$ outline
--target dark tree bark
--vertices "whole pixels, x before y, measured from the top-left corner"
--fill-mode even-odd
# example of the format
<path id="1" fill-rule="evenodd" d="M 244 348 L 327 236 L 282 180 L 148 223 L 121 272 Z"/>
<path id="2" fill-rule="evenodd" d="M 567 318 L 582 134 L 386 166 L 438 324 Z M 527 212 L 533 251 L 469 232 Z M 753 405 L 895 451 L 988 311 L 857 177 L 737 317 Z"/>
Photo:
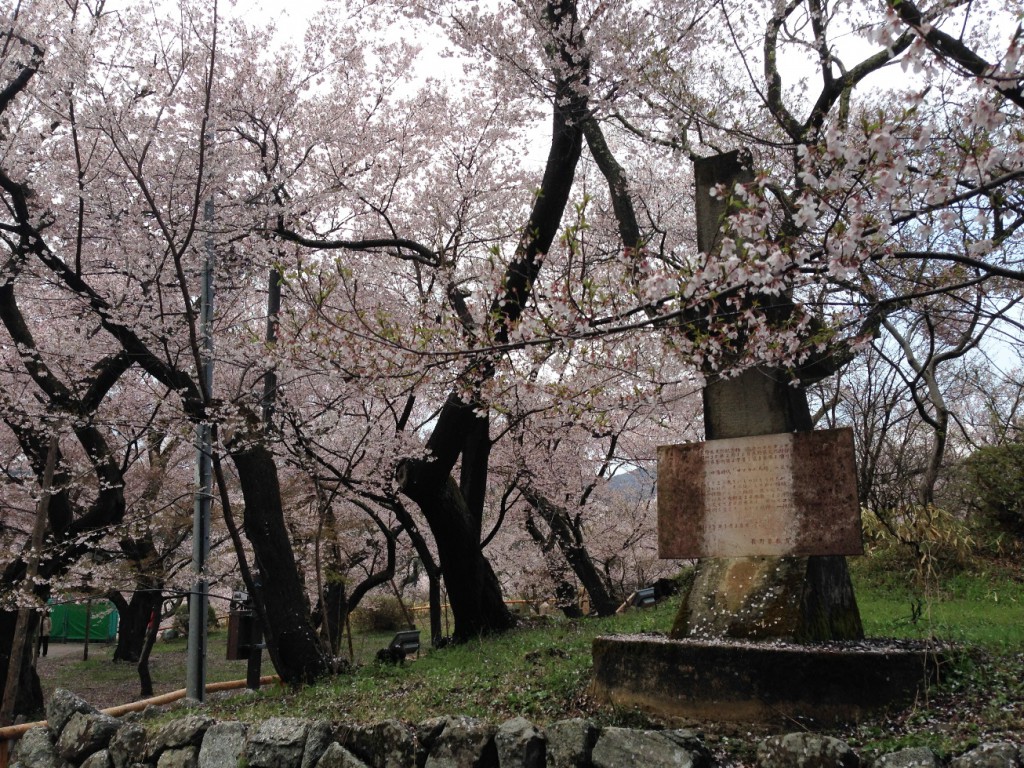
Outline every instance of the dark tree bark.
<path id="1" fill-rule="evenodd" d="M 126 355 L 118 354 L 96 362 L 88 379 L 67 386 L 38 351 L 30 326 L 19 307 L 16 292 L 17 281 L 27 260 L 46 246 L 33 222 L 29 201 L 33 194 L 28 185 L 10 178 L 4 169 L 0 169 L 0 192 L 13 224 L 4 239 L 10 253 L 4 264 L 5 279 L 0 287 L 0 320 L 15 345 L 22 351 L 21 363 L 37 389 L 33 393 L 52 415 L 67 414 L 72 416 L 74 437 L 91 461 L 98 489 L 88 506 L 77 506 L 65 484 L 67 478 L 60 466 L 60 447 L 54 442 L 57 465 L 46 512 L 46 547 L 35 572 L 29 574 L 27 552 L 17 553 L 3 570 L 0 591 L 17 590 L 25 578 L 40 578 L 32 587 L 33 596 L 43 604 L 49 596 L 47 580 L 66 571 L 89 547 L 92 538 L 122 519 L 125 510 L 121 467 L 112 459 L 104 434 L 89 422 L 89 418 L 131 363 Z M 43 479 L 53 426 L 29 415 L 12 413 L 13 404 L 7 408 L 3 417 L 38 478 Z M 22 47 L 28 56 L 19 72 L 0 90 L 0 115 L 25 88 L 42 63 L 45 54 L 39 46 L 11 32 L 0 32 L 6 46 Z M 42 696 L 32 654 L 22 654 L 15 712 L 35 714 L 42 709 Z M 0 691 L 6 688 L 17 613 L 2 611 L 0 615 Z"/>
<path id="2" fill-rule="evenodd" d="M 311 619 L 311 613 L 284 518 L 277 469 L 272 452 L 260 443 L 248 443 L 231 451 L 231 458 L 237 470 L 245 504 L 244 531 L 253 548 L 263 580 L 259 591 L 249 584 L 261 616 L 269 653 L 276 670 L 284 681 L 292 684 L 310 683 L 330 673 L 330 660 L 316 635 Z"/>
<path id="3" fill-rule="evenodd" d="M 444 533 L 440 535 L 435 534 L 440 568 L 446 586 L 455 624 L 452 640 L 463 642 L 484 634 L 503 631 L 514 626 L 515 619 L 505 605 L 500 585 L 490 565 L 480 549 L 479 523 L 469 510 L 455 481 L 448 475 L 439 480 L 430 473 L 422 471 L 424 464 L 408 462 L 401 467 L 399 479 L 403 492 L 418 504 L 432 530 Z"/>
<path id="4" fill-rule="evenodd" d="M 345 583 L 341 578 L 331 578 L 324 589 L 323 622 L 329 641 L 331 655 L 336 656 L 340 655 L 342 634 L 349 614 Z"/>
<path id="5" fill-rule="evenodd" d="M 36 673 L 35 654 L 26 652 L 22 656 L 22 666 L 19 671 L 20 677 L 17 688 L 17 697 L 14 701 L 13 717 L 24 715 L 28 720 L 39 719 L 35 716 L 42 715 L 44 706 L 42 686 Z M 6 687 L 11 649 L 14 645 L 14 627 L 17 623 L 17 610 L 0 610 L 0 692 Z M 39 632 L 39 615 L 34 613 L 28 629 L 30 638 L 36 637 Z"/>
<path id="6" fill-rule="evenodd" d="M 555 542 L 590 598 L 591 611 L 599 616 L 606 616 L 614 614 L 620 602 L 613 593 L 600 571 L 594 563 L 584 544 L 581 532 L 572 520 L 568 510 L 553 503 L 536 492 L 532 487 L 522 482 L 519 486 L 524 498 L 546 523 Z"/>
<path id="7" fill-rule="evenodd" d="M 22 657 L 17 697 L 14 703 L 13 717 L 23 716 L 29 720 L 39 719 L 43 712 L 44 706 L 43 693 L 34 662 L 34 653 L 25 653 Z M 17 611 L 0 611 L 0 692 L 5 684 L 10 661 L 11 650 L 14 646 L 14 634 L 17 621 Z M 38 614 L 34 614 L 28 625 L 28 637 L 35 638 L 39 629 Z"/>
<path id="8" fill-rule="evenodd" d="M 137 665 L 137 670 L 140 682 L 140 698 L 146 698 L 154 695 L 153 683 L 149 666 L 149 660 L 152 648 L 157 638 L 161 619 L 162 600 L 157 605 L 145 632 L 144 639 Z"/>
<path id="9" fill-rule="evenodd" d="M 133 568 L 134 588 L 127 598 L 119 592 L 111 591 L 107 595 L 118 611 L 119 619 L 117 643 L 112 660 L 139 663 L 146 638 L 146 633 L 154 611 L 158 614 L 162 606 L 165 566 L 150 533 L 147 532 L 137 537 L 124 536 L 119 543 L 121 551 Z M 162 455 L 156 450 L 150 450 L 151 464 L 155 471 L 143 496 L 148 501 L 154 501 L 162 484 L 169 454 Z M 175 540 L 178 545 L 185 539 L 185 533 L 175 533 Z M 164 436 L 159 434 L 155 440 L 158 444 Z"/>
<path id="10" fill-rule="evenodd" d="M 119 592 L 108 592 L 106 596 L 113 604 L 118 614 L 118 621 L 117 640 L 112 658 L 113 662 L 126 662 L 137 663 L 145 640 L 146 624 L 138 614 L 139 605 L 133 593 L 132 600 L 136 603 L 135 607 Z"/>
<path id="11" fill-rule="evenodd" d="M 133 569 L 134 589 L 129 599 L 116 591 L 107 594 L 119 612 L 119 632 L 113 660 L 136 663 L 139 674 L 141 689 L 152 691 L 152 683 L 148 666 L 148 655 L 145 651 L 150 625 L 159 621 L 167 572 L 167 557 L 181 545 L 191 533 L 190 527 L 181 526 L 166 532 L 163 541 L 164 555 L 158 551 L 152 532 L 146 531 L 137 536 L 125 535 L 119 541 L 120 550 Z M 160 492 L 166 480 L 168 468 L 178 442 L 177 438 L 170 439 L 163 430 L 151 430 L 147 435 L 147 450 L 150 472 L 141 496 L 136 502 L 137 512 L 156 508 Z"/>
<path id="12" fill-rule="evenodd" d="M 489 461 L 492 445 L 489 433 L 490 421 L 486 414 L 478 414 L 468 422 L 469 430 L 464 439 L 465 443 L 463 448 L 459 482 L 459 489 L 476 527 L 476 540 L 480 542 L 489 468 Z"/>
<path id="13" fill-rule="evenodd" d="M 408 510 L 400 503 L 393 503 L 391 508 L 410 539 L 428 578 L 428 593 L 430 638 L 432 647 L 438 647 L 443 643 L 444 633 L 442 615 L 441 585 L 442 573 L 440 568 L 435 561 L 424 537 L 420 532 Z"/>
<path id="14" fill-rule="evenodd" d="M 158 585 L 149 580 L 140 580 L 136 585 L 136 589 L 128 601 L 121 593 L 113 592 L 106 594 L 118 611 L 118 636 L 112 660 L 116 662 L 140 663 L 144 645 L 154 610 L 158 615 L 162 602 L 162 591 Z"/>
<path id="15" fill-rule="evenodd" d="M 504 631 L 516 622 L 504 603 L 499 582 L 480 548 L 480 522 L 487 478 L 487 463 L 490 444 L 487 432 L 486 403 L 466 400 L 452 391 L 443 407 L 427 444 L 429 460 L 408 460 L 401 465 L 399 480 L 402 491 L 419 505 L 437 543 L 440 565 L 455 620 L 454 640 L 463 641 L 483 633 Z M 555 87 L 552 103 L 552 136 L 543 178 L 515 255 L 504 273 L 504 291 L 494 298 L 484 328 L 493 344 L 505 344 L 522 316 L 546 254 L 554 242 L 575 178 L 575 172 L 582 150 L 582 121 L 587 112 L 586 88 L 589 76 L 589 61 L 582 57 L 583 41 L 574 0 L 548 0 L 545 11 L 550 40 L 547 46 Z M 477 357 L 461 383 L 463 391 L 479 392 L 482 384 L 494 375 L 496 359 L 488 352 Z M 449 477 L 460 455 L 463 463 L 460 487 Z"/>

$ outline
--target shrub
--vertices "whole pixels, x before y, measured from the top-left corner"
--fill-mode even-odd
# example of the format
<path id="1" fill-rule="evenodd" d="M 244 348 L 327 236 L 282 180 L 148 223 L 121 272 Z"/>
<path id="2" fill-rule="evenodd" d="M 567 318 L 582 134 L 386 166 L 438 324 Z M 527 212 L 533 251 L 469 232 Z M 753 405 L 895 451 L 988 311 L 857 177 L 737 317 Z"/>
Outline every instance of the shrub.
<path id="1" fill-rule="evenodd" d="M 183 602 L 176 609 L 173 616 L 172 628 L 182 636 L 188 636 L 190 619 L 189 607 L 187 602 Z M 207 615 L 208 629 L 218 628 L 220 623 L 212 604 L 208 604 L 207 609 Z"/>
<path id="2" fill-rule="evenodd" d="M 1024 540 L 1024 444 L 1014 443 L 982 448 L 974 452 L 964 463 L 966 490 L 980 516 L 998 530 Z"/>
<path id="3" fill-rule="evenodd" d="M 376 632 L 395 631 L 408 628 L 408 622 L 397 598 L 390 596 L 382 596 L 369 603 L 361 605 L 352 613 L 351 620 L 354 629 L 366 632 Z"/>
<path id="4" fill-rule="evenodd" d="M 966 523 L 943 509 L 932 506 L 911 505 L 879 514 L 869 510 L 862 512 L 862 523 L 866 553 L 874 560 L 881 561 L 886 569 L 905 567 L 911 569 L 919 581 L 928 580 L 945 573 L 962 569 L 970 562 L 976 543 L 972 532 Z"/>

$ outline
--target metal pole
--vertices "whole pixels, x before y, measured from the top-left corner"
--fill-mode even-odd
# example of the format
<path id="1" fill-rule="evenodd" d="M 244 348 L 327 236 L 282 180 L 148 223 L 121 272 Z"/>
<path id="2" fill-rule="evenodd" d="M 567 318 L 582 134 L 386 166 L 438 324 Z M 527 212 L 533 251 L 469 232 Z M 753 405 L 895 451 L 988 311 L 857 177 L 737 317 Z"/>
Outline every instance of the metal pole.
<path id="1" fill-rule="evenodd" d="M 190 597 L 187 680 L 186 691 L 188 697 L 199 702 L 205 701 L 208 595 L 204 569 L 208 558 L 212 496 L 212 427 L 207 419 L 196 427 L 197 454 L 196 461 L 196 491 L 193 524 L 193 571 L 196 577 Z M 214 201 L 211 193 L 204 205 L 204 220 L 207 226 L 200 304 L 202 351 L 202 368 L 200 372 L 200 382 L 206 404 L 211 402 L 213 383 L 213 348 L 212 327 L 214 292 L 213 280 L 214 254 L 213 226 L 214 220 Z"/>

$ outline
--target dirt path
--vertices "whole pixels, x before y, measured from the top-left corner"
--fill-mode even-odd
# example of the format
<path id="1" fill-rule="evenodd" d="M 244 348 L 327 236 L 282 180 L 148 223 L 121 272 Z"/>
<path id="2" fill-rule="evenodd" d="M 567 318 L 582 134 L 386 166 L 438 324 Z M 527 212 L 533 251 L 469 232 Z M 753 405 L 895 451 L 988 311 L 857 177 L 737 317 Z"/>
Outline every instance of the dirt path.
<path id="1" fill-rule="evenodd" d="M 62 662 L 68 659 L 75 661 L 83 660 L 84 643 L 74 642 L 67 643 L 59 642 L 50 642 L 47 656 L 40 656 L 37 665 L 41 668 L 53 662 Z M 104 644 L 96 643 L 90 643 L 90 659 L 98 654 L 111 653 Z"/>
<path id="2" fill-rule="evenodd" d="M 83 642 L 55 643 L 51 641 L 47 656 L 38 658 L 37 667 L 45 699 L 48 700 L 56 688 L 68 688 L 99 709 L 116 706 L 139 700 L 141 688 L 136 663 L 112 662 L 115 643 L 90 642 L 88 662 L 83 662 Z M 153 696 L 184 688 L 186 684 L 186 643 L 181 639 L 171 642 L 159 641 L 154 648 L 149 664 L 153 682 Z M 247 662 L 243 660 L 226 660 L 226 631 L 220 630 L 211 633 L 207 668 L 207 682 L 245 679 Z M 263 663 L 267 674 L 273 672 L 267 658 Z"/>
<path id="3" fill-rule="evenodd" d="M 40 656 L 37 661 L 37 669 L 45 697 L 47 701 L 57 687 L 70 688 L 98 709 L 134 701 L 138 697 L 140 686 L 134 664 L 113 664 L 111 660 L 115 645 L 92 641 L 89 646 L 89 664 L 83 664 L 84 642 L 50 642 L 47 656 Z"/>

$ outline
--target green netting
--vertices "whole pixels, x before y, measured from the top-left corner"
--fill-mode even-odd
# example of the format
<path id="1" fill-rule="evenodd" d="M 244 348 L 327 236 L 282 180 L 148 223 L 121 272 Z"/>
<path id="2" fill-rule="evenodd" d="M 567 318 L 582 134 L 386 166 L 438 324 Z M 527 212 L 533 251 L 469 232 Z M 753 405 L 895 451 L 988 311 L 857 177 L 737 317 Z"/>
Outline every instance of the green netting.
<path id="1" fill-rule="evenodd" d="M 51 640 L 64 641 L 84 641 L 86 636 L 86 619 L 89 615 L 89 641 L 111 641 L 115 639 L 118 625 L 118 617 L 114 604 L 105 600 L 96 600 L 91 602 L 91 610 L 86 602 L 71 602 L 51 604 Z"/>

